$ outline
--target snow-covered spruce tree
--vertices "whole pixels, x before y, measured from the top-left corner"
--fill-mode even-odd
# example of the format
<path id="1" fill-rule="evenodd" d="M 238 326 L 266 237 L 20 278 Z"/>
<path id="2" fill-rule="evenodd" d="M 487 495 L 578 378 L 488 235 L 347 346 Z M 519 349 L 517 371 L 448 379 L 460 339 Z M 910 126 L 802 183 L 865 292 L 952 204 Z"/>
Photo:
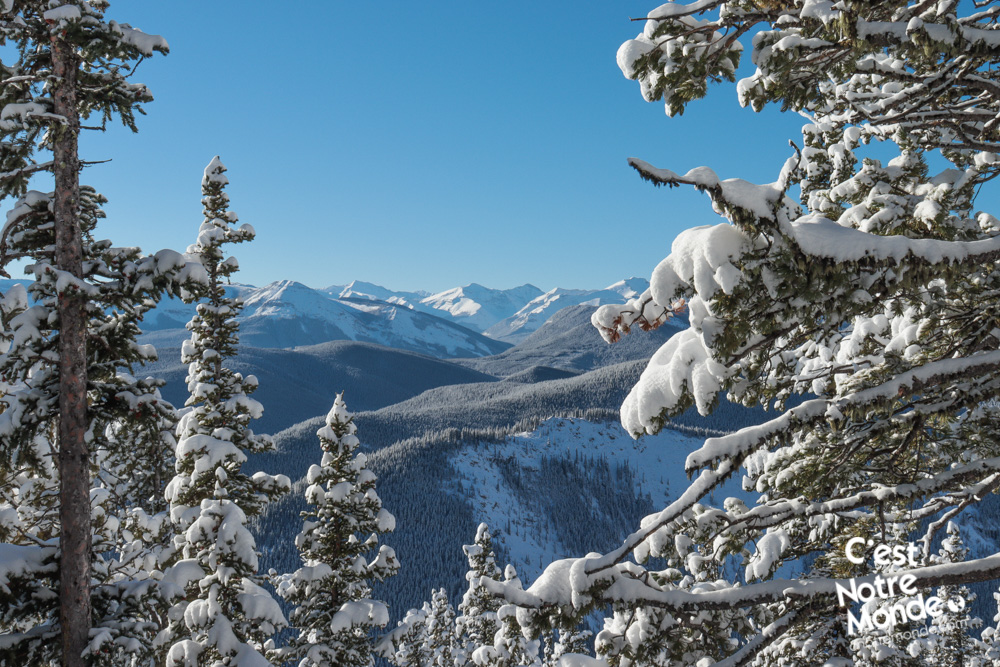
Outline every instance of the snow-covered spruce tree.
<path id="1" fill-rule="evenodd" d="M 223 281 L 239 269 L 236 259 L 223 254 L 224 245 L 252 240 L 255 231 L 248 225 L 235 228 L 236 215 L 228 210 L 225 168 L 216 156 L 206 168 L 202 184 L 204 215 L 196 243 L 188 248 L 188 255 L 199 260 L 208 275 L 207 290 L 188 326 L 192 336 L 182 346 L 182 360 L 188 364 L 189 411 L 183 415 L 177 428 L 176 473 L 165 490 L 176 534 L 163 579 L 182 587 L 184 596 L 169 612 L 170 625 L 157 637 L 168 666 L 268 664 L 262 654 L 272 635 L 287 624 L 277 602 L 259 584 L 257 547 L 246 525 L 247 519 L 260 513 L 266 503 L 291 488 L 287 476 L 257 472 L 252 477 L 241 470 L 247 454 L 271 449 L 270 438 L 253 433 L 249 423 L 263 413 L 261 404 L 249 396 L 257 387 L 256 378 L 235 372 L 224 363 L 237 352 L 239 300 L 226 296 Z"/>
<path id="2" fill-rule="evenodd" d="M 934 594 L 943 602 L 940 606 L 941 615 L 931 620 L 929 632 L 933 647 L 928 651 L 927 664 L 944 665 L 968 665 L 977 657 L 985 654 L 985 648 L 975 637 L 982 624 L 982 619 L 971 616 L 971 606 L 977 596 L 966 586 L 946 585 L 938 588 Z M 963 543 L 959 526 L 953 522 L 948 522 L 945 537 L 935 561 L 941 563 L 962 563 L 968 558 L 969 550 Z"/>
<path id="3" fill-rule="evenodd" d="M 634 435 L 656 432 L 672 416 L 693 405 L 710 413 L 720 391 L 746 405 L 765 404 L 780 412 L 771 422 L 708 441 L 686 459 L 692 482 L 673 504 L 646 519 L 618 550 L 552 565 L 527 592 L 510 591 L 511 602 L 534 610 L 533 624 L 568 607 L 576 612 L 612 602 L 637 611 L 617 629 L 624 641 L 639 634 L 671 640 L 660 625 L 642 625 L 644 609 L 689 626 L 694 617 L 781 603 L 780 616 L 755 623 L 752 633 L 732 632 L 733 646 L 721 658 L 728 665 L 748 665 L 761 650 L 789 631 L 801 632 L 837 612 L 835 580 L 826 575 L 771 582 L 780 564 L 830 552 L 852 524 L 872 518 L 876 525 L 954 516 L 1000 486 L 1000 420 L 993 399 L 1000 389 L 1000 220 L 976 209 L 976 196 L 1000 171 L 1000 94 L 998 2 L 960 3 L 950 0 L 865 2 L 709 0 L 690 4 L 670 3 L 652 11 L 641 35 L 623 45 L 617 57 L 625 75 L 638 81 L 646 100 L 664 100 L 669 114 L 678 114 L 717 80 L 734 80 L 743 36 L 753 34 L 751 57 L 758 70 L 736 86 L 741 103 L 758 109 L 771 102 L 808 117 L 801 140 L 770 185 L 720 178 L 706 166 L 680 174 L 630 159 L 641 176 L 659 185 L 696 187 L 707 194 L 723 223 L 683 232 L 653 274 L 649 291 L 625 305 L 601 307 L 592 319 L 608 340 L 662 323 L 683 300 L 690 310 L 689 326 L 658 350 L 622 407 L 622 424 Z M 750 565 L 748 581 L 682 591 L 643 565 L 652 556 L 681 571 L 690 570 L 693 556 Z M 1000 556 L 909 569 L 919 590 L 1000 577 Z M 714 504 L 711 493 L 738 473 L 760 502 Z"/>
<path id="4" fill-rule="evenodd" d="M 427 626 L 427 619 L 430 613 L 430 603 L 424 602 L 421 609 L 409 609 L 403 619 L 397 623 L 397 627 L 380 639 L 375 648 L 375 653 L 397 667 L 427 667 L 431 665 L 432 654 L 428 643 Z"/>
<path id="5" fill-rule="evenodd" d="M 504 604 L 496 611 L 500 626 L 491 643 L 477 648 L 471 654 L 472 661 L 476 666 L 491 667 L 541 667 L 540 640 L 526 637 L 516 618 L 517 608 L 514 604 Z M 513 565 L 507 564 L 504 574 L 504 583 L 508 591 L 524 590 L 522 584 Z"/>
<path id="6" fill-rule="evenodd" d="M 77 145 L 82 120 L 100 115 L 102 126 L 115 115 L 134 130 L 134 118 L 142 103 L 152 99 L 146 86 L 127 81 L 135 62 L 167 48 L 166 41 L 103 18 L 107 3 L 100 0 L 21 0 L 0 6 L 0 45 L 9 48 L 12 56 L 0 68 L 0 197 L 24 197 L 30 177 L 43 172 L 52 173 L 51 220 L 54 243 L 48 261 L 49 269 L 60 277 L 52 282 L 59 295 L 54 305 L 59 325 L 57 365 L 59 411 L 57 456 L 60 486 L 59 581 L 60 632 L 67 665 L 80 665 L 91 627 L 90 570 L 91 566 L 88 431 L 87 327 L 89 291 L 80 284 L 86 272 L 80 220 L 82 199 L 79 183 L 80 158 Z M 29 218 L 8 219 L 0 243 L 28 223 Z M 38 150 L 52 150 L 52 159 L 37 163 L 34 158 Z M 6 266 L 10 254 L 0 257 L 0 265 Z"/>
<path id="7" fill-rule="evenodd" d="M 93 453 L 88 468 L 91 541 L 90 585 L 96 630 L 86 648 L 95 662 L 114 661 L 125 649 L 136 659 L 149 652 L 158 627 L 154 619 L 160 603 L 158 587 L 149 577 L 164 515 L 154 516 L 161 506 L 143 510 L 141 497 L 157 492 L 137 476 L 115 477 L 108 467 L 157 469 L 162 462 L 140 458 L 146 454 L 160 454 L 173 440 L 162 436 L 162 426 L 175 423 L 173 407 L 159 396 L 160 381 L 137 379 L 128 371 L 155 357 L 153 348 L 136 344 L 141 317 L 164 293 L 181 294 L 201 272 L 201 266 L 189 264 L 179 253 L 164 250 L 149 258 L 135 248 L 117 248 L 92 236 L 102 213 L 102 198 L 86 186 L 81 188 L 80 219 L 85 272 L 79 284 L 88 294 L 86 330 L 90 345 L 86 360 L 88 399 L 88 445 Z M 4 379 L 0 425 L 1 475 L 5 492 L 0 504 L 6 519 L 0 533 L 2 541 L 23 547 L 48 550 L 54 559 L 60 533 L 58 481 L 60 472 L 52 463 L 57 451 L 56 430 L 60 415 L 57 358 L 59 339 L 57 308 L 59 272 L 52 270 L 52 194 L 28 192 L 10 213 L 4 252 L 35 262 L 29 266 L 31 306 L 22 287 L 10 290 L 2 305 L 9 346 L 0 357 L 0 374 Z M 57 660 L 62 647 L 51 639 L 59 629 L 58 579 L 47 575 L 33 581 L 33 611 L 0 621 L 0 651 L 42 662 Z M 143 452 L 142 442 L 157 443 L 156 452 Z"/>
<path id="8" fill-rule="evenodd" d="M 291 625 L 299 631 L 286 647 L 276 651 L 273 657 L 306 667 L 365 666 L 372 664 L 372 627 L 384 627 L 388 620 L 388 610 L 385 603 L 371 598 L 371 582 L 384 580 L 398 571 L 399 563 L 392 548 L 378 543 L 380 536 L 395 529 L 395 519 L 382 503 L 375 490 L 376 476 L 366 467 L 367 455 L 357 451 L 360 444 L 352 417 L 347 410 L 342 394 L 338 394 L 323 426 L 317 432 L 322 452 L 321 465 L 311 465 L 307 475 L 306 499 L 311 507 L 303 512 L 304 526 L 296 541 L 304 566 L 283 578 L 277 587 L 279 595 L 295 607 L 290 616 Z"/>
<path id="9" fill-rule="evenodd" d="M 567 655 L 581 655 L 588 656 L 591 652 L 588 643 L 593 634 L 590 630 L 577 628 L 560 628 L 547 663 L 553 667 L 557 667 L 560 663 L 562 656 Z"/>
<path id="10" fill-rule="evenodd" d="M 457 661 L 462 660 L 456 629 L 456 611 L 449 601 L 446 590 L 442 588 L 432 591 L 432 598 L 426 624 L 427 645 L 431 656 L 430 664 L 436 667 L 454 667 Z"/>
<path id="11" fill-rule="evenodd" d="M 471 657 L 476 648 L 483 646 L 492 646 L 495 635 L 500 628 L 497 612 L 503 604 L 503 600 L 490 593 L 480 580 L 484 577 L 496 581 L 501 581 L 501 573 L 497 564 L 491 536 L 488 526 L 484 523 L 479 523 L 473 544 L 462 546 L 470 565 L 466 577 L 468 587 L 459 606 L 459 615 L 456 621 L 457 632 L 464 655 Z"/>

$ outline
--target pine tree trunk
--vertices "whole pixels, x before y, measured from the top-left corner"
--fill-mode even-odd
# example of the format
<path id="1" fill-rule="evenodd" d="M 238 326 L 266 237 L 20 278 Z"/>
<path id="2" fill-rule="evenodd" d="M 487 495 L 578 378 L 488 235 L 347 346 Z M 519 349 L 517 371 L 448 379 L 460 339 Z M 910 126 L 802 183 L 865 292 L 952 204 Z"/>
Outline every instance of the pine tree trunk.
<path id="1" fill-rule="evenodd" d="M 59 451 L 61 550 L 60 571 L 60 618 L 64 667 L 84 667 L 82 654 L 88 643 L 91 620 L 90 582 L 91 542 L 89 455 L 85 434 L 87 430 L 86 361 L 86 304 L 84 296 L 64 287 L 58 295 L 59 333 Z M 82 241 L 79 223 L 79 165 L 78 146 L 79 120 L 76 97 L 78 58 L 70 46 L 55 37 L 52 43 L 53 72 L 58 79 L 54 94 L 54 113 L 66 119 L 66 124 L 57 126 L 53 145 L 55 186 L 54 209 L 56 242 L 55 261 L 58 270 L 82 277 Z"/>

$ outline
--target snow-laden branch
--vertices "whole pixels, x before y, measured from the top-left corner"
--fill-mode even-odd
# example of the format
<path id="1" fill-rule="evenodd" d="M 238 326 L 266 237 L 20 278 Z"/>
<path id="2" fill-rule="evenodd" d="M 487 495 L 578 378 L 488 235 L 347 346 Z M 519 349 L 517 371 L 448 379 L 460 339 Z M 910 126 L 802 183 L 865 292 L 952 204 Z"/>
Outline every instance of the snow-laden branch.
<path id="1" fill-rule="evenodd" d="M 775 213 L 785 194 L 777 184 L 757 185 L 741 179 L 720 180 L 714 171 L 706 167 L 698 167 L 681 176 L 670 170 L 657 168 L 639 159 L 630 158 L 629 163 L 644 179 L 659 185 L 691 185 L 708 193 L 719 213 L 741 211 L 751 214 L 757 221 L 772 221 L 805 255 L 840 262 L 868 262 L 897 264 L 910 258 L 930 265 L 957 264 L 979 265 L 1000 260 L 1000 235 L 973 241 L 953 241 L 913 238 L 900 235 L 882 236 L 843 226 L 832 220 L 817 214 L 804 215 L 795 220 L 784 220 Z"/>
<path id="2" fill-rule="evenodd" d="M 730 656 L 721 661 L 714 663 L 713 667 L 742 667 L 753 663 L 758 653 L 769 645 L 787 631 L 803 616 L 809 612 L 814 611 L 811 605 L 806 605 L 792 610 L 782 616 L 766 626 L 741 648 Z"/>
<path id="3" fill-rule="evenodd" d="M 953 487 L 957 484 L 973 484 L 973 491 L 960 498 L 936 496 L 929 515 L 951 505 L 958 504 L 963 507 L 982 498 L 982 489 L 1000 479 L 996 471 L 1000 471 L 1000 456 L 986 459 L 979 459 L 912 483 L 868 489 L 851 495 L 827 500 L 810 502 L 802 498 L 774 500 L 762 505 L 755 506 L 744 513 L 732 518 L 732 522 L 727 525 L 722 534 L 730 534 L 743 529 L 760 530 L 779 525 L 792 518 L 808 519 L 812 517 L 833 514 L 842 514 L 856 509 L 882 504 L 892 505 L 894 501 L 909 500 L 928 496 Z M 923 517 L 908 513 L 905 519 L 916 520 Z"/>
<path id="4" fill-rule="evenodd" d="M 737 585 L 709 590 L 662 589 L 635 577 L 630 566 L 624 563 L 612 570 L 600 569 L 600 576 L 581 577 L 581 573 L 593 571 L 588 565 L 596 559 L 589 558 L 560 560 L 551 564 L 527 590 L 486 578 L 479 580 L 490 592 L 522 608 L 540 610 L 572 606 L 578 608 L 580 599 L 591 599 L 586 592 L 599 587 L 603 590 L 594 601 L 598 604 L 625 601 L 632 605 L 645 605 L 668 610 L 675 613 L 694 613 L 707 610 L 723 610 L 774 602 L 805 602 L 822 597 L 834 600 L 838 586 L 847 591 L 866 583 L 875 586 L 876 574 L 848 579 L 825 578 L 803 579 L 777 579 L 742 586 Z M 1000 553 L 986 557 L 969 561 L 939 564 L 895 572 L 894 577 L 913 576 L 913 587 L 925 589 L 944 585 L 958 585 L 1000 578 Z"/>
<path id="5" fill-rule="evenodd" d="M 938 360 L 896 375 L 882 384 L 834 399 L 812 399 L 788 410 L 780 416 L 761 425 L 748 427 L 730 435 L 707 439 L 703 446 L 689 455 L 685 463 L 685 468 L 689 473 L 717 461 L 724 459 L 740 459 L 759 447 L 770 437 L 778 433 L 787 431 L 794 425 L 830 419 L 838 420 L 843 419 L 841 415 L 854 407 L 863 406 L 898 396 L 916 393 L 927 387 L 974 376 L 990 376 L 1000 372 L 1000 350 L 962 358 Z"/>

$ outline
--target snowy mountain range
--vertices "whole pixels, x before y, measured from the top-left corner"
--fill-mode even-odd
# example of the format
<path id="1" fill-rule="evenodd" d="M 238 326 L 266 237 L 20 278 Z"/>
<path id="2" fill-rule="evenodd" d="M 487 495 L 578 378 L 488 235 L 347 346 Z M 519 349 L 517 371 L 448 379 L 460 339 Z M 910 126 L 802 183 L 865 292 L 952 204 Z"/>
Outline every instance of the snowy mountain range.
<path id="1" fill-rule="evenodd" d="M 634 277 L 613 284 L 601 290 L 586 290 L 557 288 L 535 297 L 511 315 L 495 323 L 483 331 L 485 335 L 496 339 L 514 343 L 522 341 L 541 326 L 556 312 L 570 306 L 579 305 L 597 306 L 609 303 L 619 303 L 638 296 L 649 287 L 649 283 L 644 279 Z"/>
<path id="2" fill-rule="evenodd" d="M 607 303 L 618 303 L 642 293 L 650 284 L 644 279 L 634 277 L 597 290 L 557 288 L 544 292 L 530 283 L 508 289 L 493 289 L 475 283 L 442 291 L 438 293 L 393 291 L 371 283 L 356 281 L 344 286 L 332 286 L 319 291 L 329 296 L 341 299 L 364 299 L 389 302 L 447 319 L 494 339 L 512 343 L 521 341 L 537 329 L 557 311 L 573 305 L 601 305 Z"/>
<path id="3" fill-rule="evenodd" d="M 545 293 L 530 284 L 501 291 L 473 283 L 434 294 L 390 290 L 374 284 L 359 281 L 317 290 L 287 279 L 263 286 L 233 285 L 228 288 L 231 294 L 242 296 L 245 306 L 240 318 L 242 343 L 256 348 L 290 348 L 340 340 L 368 342 L 443 358 L 464 358 L 496 355 L 528 337 L 557 311 L 578 304 L 620 303 L 649 287 L 645 280 L 632 278 L 599 290 L 555 289 Z M 161 346 L 176 346 L 189 335 L 184 326 L 194 313 L 194 307 L 172 299 L 160 303 L 144 320 L 145 341 Z"/>
<path id="4" fill-rule="evenodd" d="M 277 281 L 261 287 L 236 283 L 227 287 L 228 295 L 242 297 L 245 307 L 239 318 L 241 343 L 258 348 L 287 348 L 314 345 L 336 340 L 367 342 L 442 358 L 468 358 L 495 355 L 528 338 L 555 313 L 569 306 L 620 303 L 648 289 L 648 281 L 631 277 L 599 290 L 558 288 L 545 292 L 530 284 L 508 289 L 494 289 L 474 283 L 432 294 L 424 291 L 395 291 L 364 281 L 315 289 L 291 280 Z M 184 328 L 195 312 L 195 307 L 175 299 L 165 299 L 143 318 L 144 342 L 167 347 L 177 346 L 190 335 Z M 0 291 L 5 291 L 18 280 L 0 280 Z"/>

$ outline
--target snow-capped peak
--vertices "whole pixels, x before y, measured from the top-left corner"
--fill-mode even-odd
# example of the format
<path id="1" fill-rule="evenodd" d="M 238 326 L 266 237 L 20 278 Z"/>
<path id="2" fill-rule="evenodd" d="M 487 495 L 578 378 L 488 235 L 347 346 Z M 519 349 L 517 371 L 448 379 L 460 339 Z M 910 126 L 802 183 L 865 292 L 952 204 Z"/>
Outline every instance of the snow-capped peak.
<path id="1" fill-rule="evenodd" d="M 626 299 L 632 299 L 642 294 L 649 286 L 648 280 L 638 277 L 631 277 L 615 283 L 603 289 L 605 291 L 616 292 Z"/>
<path id="2" fill-rule="evenodd" d="M 438 315 L 447 314 L 455 321 L 469 327 L 480 331 L 516 312 L 527 302 L 541 294 L 541 290 L 529 284 L 504 290 L 492 289 L 476 283 L 471 283 L 465 286 L 453 288 L 421 299 L 420 304 L 426 308 L 436 310 Z"/>
<path id="3" fill-rule="evenodd" d="M 489 336 L 509 342 L 516 342 L 523 339 L 536 330 L 556 312 L 570 306 L 581 305 L 595 306 L 610 303 L 619 303 L 639 295 L 648 288 L 649 283 L 643 279 L 634 277 L 616 283 L 602 290 L 588 290 L 556 288 L 538 296 L 526 304 L 514 314 L 488 328 L 484 333 Z"/>

